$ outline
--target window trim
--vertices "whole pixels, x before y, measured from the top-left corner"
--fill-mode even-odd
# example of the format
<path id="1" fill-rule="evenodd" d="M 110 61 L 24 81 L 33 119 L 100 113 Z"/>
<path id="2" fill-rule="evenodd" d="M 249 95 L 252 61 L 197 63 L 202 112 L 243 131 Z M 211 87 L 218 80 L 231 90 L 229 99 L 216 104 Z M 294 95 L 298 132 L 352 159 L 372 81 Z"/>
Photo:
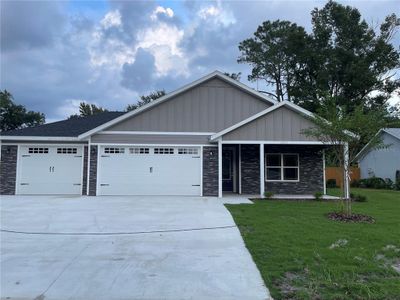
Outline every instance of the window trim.
<path id="1" fill-rule="evenodd" d="M 265 176 L 265 182 L 299 182 L 300 180 L 300 160 L 299 153 L 265 153 L 265 164 L 264 168 Z M 298 162 L 297 166 L 287 166 L 285 167 L 283 163 L 284 161 L 283 159 L 284 155 L 296 155 L 297 157 L 297 162 Z M 268 179 L 267 176 L 267 169 L 270 168 L 279 168 L 281 171 L 281 179 Z M 279 166 L 268 166 L 267 161 L 267 156 L 270 155 L 280 155 L 281 165 Z M 284 169 L 290 169 L 288 168 L 297 169 L 297 179 L 292 180 L 284 179 Z"/>

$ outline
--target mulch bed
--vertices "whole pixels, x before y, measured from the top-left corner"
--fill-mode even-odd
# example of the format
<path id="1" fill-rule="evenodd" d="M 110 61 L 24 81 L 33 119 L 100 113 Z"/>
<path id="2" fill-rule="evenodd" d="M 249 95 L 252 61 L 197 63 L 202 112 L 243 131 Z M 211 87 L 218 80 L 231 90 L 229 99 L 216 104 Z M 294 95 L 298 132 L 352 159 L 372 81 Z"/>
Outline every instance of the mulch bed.
<path id="1" fill-rule="evenodd" d="M 332 212 L 327 214 L 327 217 L 332 220 L 336 221 L 345 222 L 356 222 L 371 223 L 375 223 L 375 219 L 373 217 L 365 215 L 359 214 L 353 214 L 349 216 L 343 213 L 337 212 Z"/>

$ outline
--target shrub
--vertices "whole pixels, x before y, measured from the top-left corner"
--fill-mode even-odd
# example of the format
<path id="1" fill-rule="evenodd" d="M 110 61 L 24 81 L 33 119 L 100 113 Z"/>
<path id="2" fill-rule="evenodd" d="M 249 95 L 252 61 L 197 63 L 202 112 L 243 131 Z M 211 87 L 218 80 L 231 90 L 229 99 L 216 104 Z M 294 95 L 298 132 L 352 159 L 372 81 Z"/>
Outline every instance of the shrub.
<path id="1" fill-rule="evenodd" d="M 400 178 L 397 178 L 393 188 L 396 190 L 400 190 Z"/>
<path id="2" fill-rule="evenodd" d="M 357 194 L 355 194 L 351 193 L 350 196 L 351 199 L 356 202 L 367 202 L 367 197 L 363 195 Z"/>
<path id="3" fill-rule="evenodd" d="M 337 187 L 336 180 L 337 179 L 328 179 L 326 183 L 326 187 L 329 188 L 335 188 Z"/>
<path id="4" fill-rule="evenodd" d="M 266 199 L 271 199 L 273 197 L 274 193 L 270 192 L 265 192 L 264 195 Z"/>
<path id="5" fill-rule="evenodd" d="M 376 177 L 370 177 L 372 178 L 361 179 L 359 182 L 359 186 L 363 188 L 367 188 L 382 189 L 388 188 L 387 185 L 387 183 L 382 178 Z"/>
<path id="6" fill-rule="evenodd" d="M 323 193 L 321 192 L 315 192 L 314 195 L 316 201 L 321 201 L 322 199 Z"/>
<path id="7" fill-rule="evenodd" d="M 389 178 L 385 178 L 385 182 L 387 190 L 388 189 L 392 189 L 394 188 L 394 184 L 392 180 Z"/>
<path id="8" fill-rule="evenodd" d="M 356 187 L 354 188 L 360 187 L 360 180 L 355 180 L 351 181 L 350 186 L 352 187 Z"/>

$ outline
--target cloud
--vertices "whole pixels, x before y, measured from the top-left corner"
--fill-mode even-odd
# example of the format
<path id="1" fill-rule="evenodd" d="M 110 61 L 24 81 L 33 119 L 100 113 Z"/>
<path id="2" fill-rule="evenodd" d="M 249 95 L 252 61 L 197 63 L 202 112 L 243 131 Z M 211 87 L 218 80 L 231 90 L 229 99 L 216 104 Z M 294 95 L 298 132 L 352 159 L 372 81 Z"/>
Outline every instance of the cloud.
<path id="1" fill-rule="evenodd" d="M 33 48 L 49 46 L 53 44 L 64 27 L 66 20 L 65 16 L 61 12 L 62 7 L 59 3 L 51 2 L 12 1 L 1 1 L 1 38 L 0 42 L 2 51 L 7 51 L 16 50 L 20 48 Z"/>
<path id="2" fill-rule="evenodd" d="M 102 26 L 104 29 L 108 29 L 112 27 L 120 27 L 122 23 L 121 19 L 121 15 L 119 11 L 120 10 L 116 10 L 108 12 L 100 22 Z"/>

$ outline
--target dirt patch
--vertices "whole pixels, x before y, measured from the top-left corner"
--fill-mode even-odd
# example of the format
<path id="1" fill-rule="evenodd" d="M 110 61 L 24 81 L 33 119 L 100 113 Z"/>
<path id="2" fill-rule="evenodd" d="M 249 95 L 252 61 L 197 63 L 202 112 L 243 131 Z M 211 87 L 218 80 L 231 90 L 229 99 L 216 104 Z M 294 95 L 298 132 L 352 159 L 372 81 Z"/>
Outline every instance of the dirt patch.
<path id="1" fill-rule="evenodd" d="M 357 214 L 353 214 L 349 216 L 343 213 L 336 212 L 332 212 L 327 214 L 327 217 L 332 220 L 335 221 L 345 222 L 350 223 L 375 223 L 375 219 L 372 217 L 367 215 Z"/>

